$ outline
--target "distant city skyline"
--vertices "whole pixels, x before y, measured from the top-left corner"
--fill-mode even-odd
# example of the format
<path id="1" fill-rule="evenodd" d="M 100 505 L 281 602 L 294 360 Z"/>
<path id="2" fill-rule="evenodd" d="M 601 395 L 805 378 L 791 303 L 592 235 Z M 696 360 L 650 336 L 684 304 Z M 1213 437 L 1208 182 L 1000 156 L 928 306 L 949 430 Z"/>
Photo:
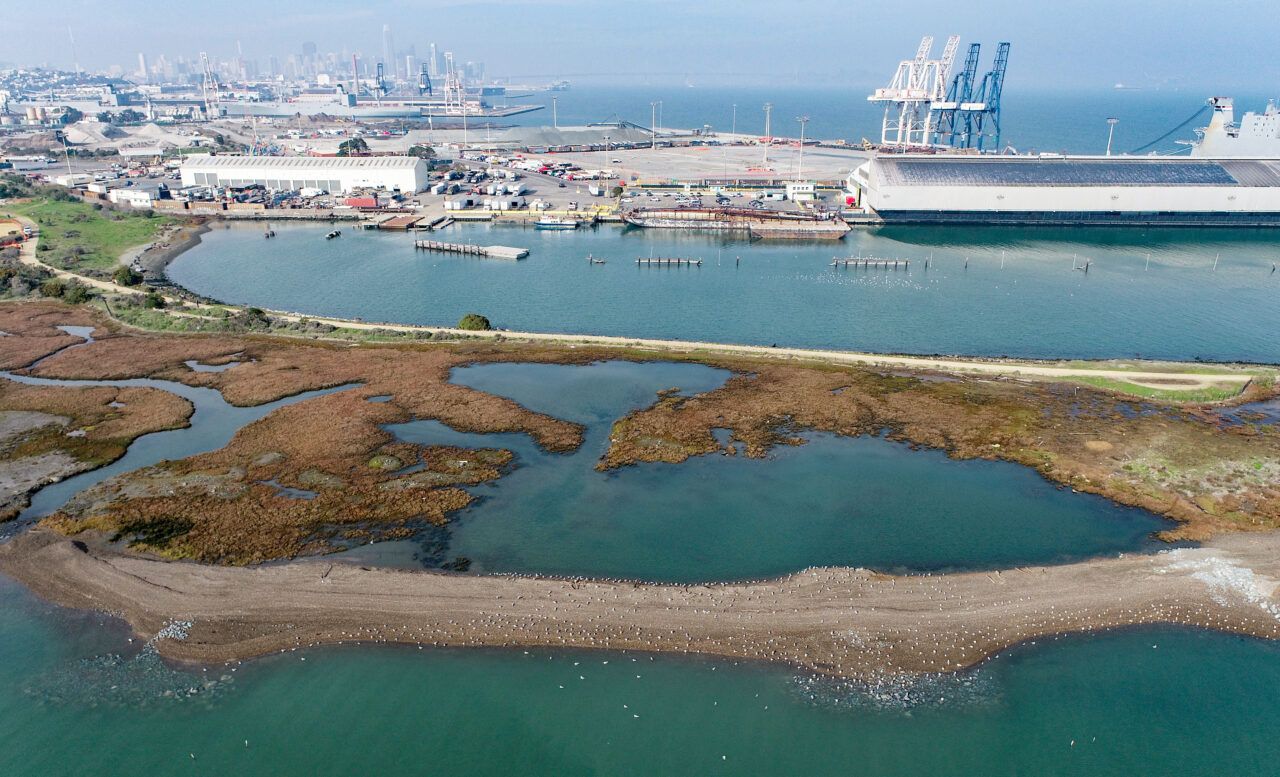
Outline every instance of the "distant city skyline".
<path id="1" fill-rule="evenodd" d="M 992 0 L 980 6 L 920 0 L 910 10 L 818 0 L 798 6 L 749 0 L 688 3 L 660 0 L 605 6 L 585 0 L 440 0 L 436 2 L 375 0 L 356 8 L 328 0 L 313 0 L 300 13 L 292 2 L 224 0 L 217 14 L 184 11 L 157 15 L 154 4 L 137 0 L 51 0 L 35 11 L 12 4 L 0 11 L 0 24 L 11 33 L 0 56 L 9 65 L 104 71 L 116 65 L 125 78 L 137 73 L 142 59 L 151 64 L 197 59 L 201 51 L 222 62 L 242 56 L 261 72 L 280 70 L 310 42 L 318 53 L 358 54 L 368 61 L 384 60 L 401 73 L 429 59 L 429 47 L 454 52 L 460 62 L 484 62 L 486 76 L 533 82 L 565 78 L 582 82 L 734 84 L 876 85 L 889 79 L 898 61 L 912 57 L 922 35 L 935 36 L 935 57 L 949 34 L 983 44 L 984 66 L 1000 40 L 1013 42 L 1008 82 L 1021 88 L 1092 89 L 1122 84 L 1139 88 L 1191 88 L 1223 93 L 1277 89 L 1276 72 L 1265 67 L 1272 44 L 1268 26 L 1256 23 L 1273 12 L 1272 4 L 1256 0 L 1231 1 L 1214 6 L 1214 28 L 1232 31 L 1225 44 L 1189 20 L 1203 18 L 1204 4 L 1181 0 L 1121 3 L 1081 0 L 1046 5 L 1005 0 Z"/>

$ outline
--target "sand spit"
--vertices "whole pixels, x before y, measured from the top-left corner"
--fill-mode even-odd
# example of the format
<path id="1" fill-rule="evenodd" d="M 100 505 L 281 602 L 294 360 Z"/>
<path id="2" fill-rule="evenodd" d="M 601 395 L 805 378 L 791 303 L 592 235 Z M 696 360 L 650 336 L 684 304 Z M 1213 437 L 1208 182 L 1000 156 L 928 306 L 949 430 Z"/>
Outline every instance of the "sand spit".
<path id="1" fill-rule="evenodd" d="M 159 652 L 174 659 L 213 663 L 319 644 L 348 642 L 472 646 L 560 646 L 706 654 L 785 662 L 829 674 L 858 678 L 957 670 L 1014 644 L 1052 634 L 1151 623 L 1183 624 L 1280 639 L 1280 532 L 1220 536 L 1205 546 L 1048 567 L 942 575 L 892 576 L 848 568 L 812 569 L 774 580 L 733 584 L 660 585 L 625 582 L 505 576 L 475 576 L 365 568 L 325 559 L 255 567 L 227 567 L 155 560 L 94 548 L 39 528 L 0 547 L 0 569 L 58 605 L 118 613 L 146 640 L 174 621 L 192 623 L 183 640 L 158 639 Z"/>

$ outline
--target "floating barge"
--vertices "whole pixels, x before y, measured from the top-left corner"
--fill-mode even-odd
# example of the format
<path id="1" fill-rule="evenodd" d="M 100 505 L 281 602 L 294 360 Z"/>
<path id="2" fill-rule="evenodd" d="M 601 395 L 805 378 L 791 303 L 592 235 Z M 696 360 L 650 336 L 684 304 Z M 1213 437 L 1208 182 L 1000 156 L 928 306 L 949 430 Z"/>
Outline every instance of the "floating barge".
<path id="1" fill-rule="evenodd" d="M 851 229 L 838 215 L 829 214 L 786 213 L 743 208 L 654 208 L 630 210 L 622 214 L 623 221 L 634 226 L 650 228 L 699 229 L 704 230 L 742 232 L 756 238 L 771 239 L 841 239 Z"/>
<path id="2" fill-rule="evenodd" d="M 529 254 L 529 249 L 495 245 L 485 246 L 429 240 L 416 240 L 414 243 L 415 249 L 435 252 L 450 253 L 507 260 L 518 260 L 526 258 Z"/>

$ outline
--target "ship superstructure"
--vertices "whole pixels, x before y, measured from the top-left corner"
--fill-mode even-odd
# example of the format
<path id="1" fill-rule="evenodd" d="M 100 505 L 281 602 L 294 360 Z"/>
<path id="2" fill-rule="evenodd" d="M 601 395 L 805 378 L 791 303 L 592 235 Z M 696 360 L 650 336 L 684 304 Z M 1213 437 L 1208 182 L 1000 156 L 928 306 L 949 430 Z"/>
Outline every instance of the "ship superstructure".
<path id="1" fill-rule="evenodd" d="M 1237 126 L 1234 117 L 1233 98 L 1215 97 L 1208 100 L 1213 112 L 1209 125 L 1196 131 L 1197 139 L 1191 142 L 1191 156 L 1206 158 L 1253 158 L 1280 159 L 1280 109 L 1274 101 L 1268 103 L 1263 113 L 1246 112 Z"/>

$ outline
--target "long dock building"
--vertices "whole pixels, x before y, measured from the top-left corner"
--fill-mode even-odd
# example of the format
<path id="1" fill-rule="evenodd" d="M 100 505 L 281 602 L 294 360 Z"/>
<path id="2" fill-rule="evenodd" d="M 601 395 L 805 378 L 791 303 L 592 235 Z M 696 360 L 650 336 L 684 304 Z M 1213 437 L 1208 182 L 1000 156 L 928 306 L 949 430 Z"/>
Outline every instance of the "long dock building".
<path id="1" fill-rule="evenodd" d="M 1099 224 L 1201 226 L 1280 226 L 1280 160 L 1038 155 L 1030 156 L 887 154 L 874 157 L 850 173 L 848 184 L 864 211 L 889 223 L 938 224 Z"/>

